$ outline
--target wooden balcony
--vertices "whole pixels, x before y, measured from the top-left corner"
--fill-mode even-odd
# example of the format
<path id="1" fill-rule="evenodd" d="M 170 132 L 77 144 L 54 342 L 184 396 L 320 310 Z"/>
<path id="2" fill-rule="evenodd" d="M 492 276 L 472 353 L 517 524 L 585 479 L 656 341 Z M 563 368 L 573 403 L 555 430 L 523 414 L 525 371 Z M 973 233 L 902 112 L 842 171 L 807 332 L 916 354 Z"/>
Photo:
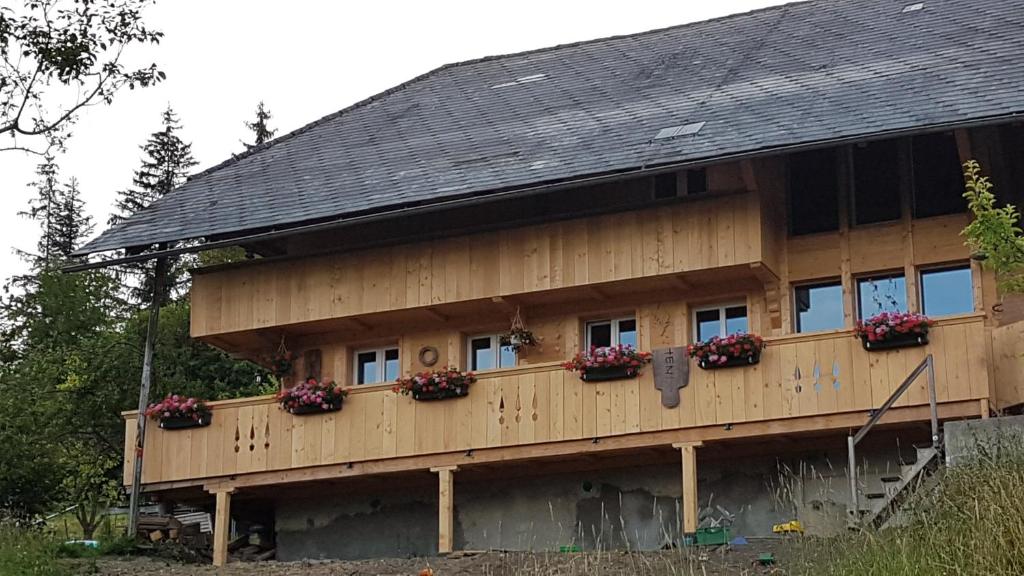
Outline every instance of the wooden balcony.
<path id="1" fill-rule="evenodd" d="M 670 409 L 663 407 L 649 370 L 636 379 L 586 384 L 554 363 L 481 374 L 468 397 L 438 402 L 419 402 L 393 393 L 388 384 L 354 388 L 339 413 L 295 417 L 279 409 L 271 396 L 212 403 L 213 421 L 209 427 L 169 432 L 151 425 L 146 438 L 143 482 L 152 489 L 245 480 L 264 484 L 318 478 L 319 471 L 340 477 L 358 465 L 384 471 L 424 469 L 478 456 L 502 460 L 526 459 L 536 454 L 618 447 L 624 449 L 693 440 L 715 440 L 858 426 L 867 419 L 867 411 L 882 404 L 913 368 L 929 353 L 935 355 L 938 399 L 944 417 L 976 415 L 990 397 L 989 347 L 982 313 L 941 320 L 932 330 L 928 346 L 870 353 L 847 331 L 770 338 L 760 365 L 708 371 L 692 367 L 689 385 L 682 390 L 680 406 Z M 924 378 L 891 411 L 891 421 L 927 420 L 927 409 L 913 409 L 929 403 Z M 125 482 L 130 483 L 137 413 L 126 413 Z M 486 456 L 492 448 L 507 451 Z"/>

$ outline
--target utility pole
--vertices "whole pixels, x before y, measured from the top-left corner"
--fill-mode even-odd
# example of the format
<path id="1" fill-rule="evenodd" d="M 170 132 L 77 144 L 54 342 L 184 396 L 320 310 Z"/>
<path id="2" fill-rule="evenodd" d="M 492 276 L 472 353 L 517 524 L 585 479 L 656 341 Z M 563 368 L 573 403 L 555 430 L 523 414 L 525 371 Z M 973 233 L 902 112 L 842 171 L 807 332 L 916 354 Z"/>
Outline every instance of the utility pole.
<path id="1" fill-rule="evenodd" d="M 148 406 L 152 375 L 153 358 L 158 326 L 159 314 L 164 294 L 168 262 L 166 257 L 161 257 L 156 260 L 154 275 L 152 300 L 150 306 L 146 341 L 145 345 L 138 410 L 135 456 L 130 498 L 130 516 L 127 536 L 134 539 L 137 533 L 137 529 L 141 495 L 141 485 L 146 423 L 145 411 Z"/>

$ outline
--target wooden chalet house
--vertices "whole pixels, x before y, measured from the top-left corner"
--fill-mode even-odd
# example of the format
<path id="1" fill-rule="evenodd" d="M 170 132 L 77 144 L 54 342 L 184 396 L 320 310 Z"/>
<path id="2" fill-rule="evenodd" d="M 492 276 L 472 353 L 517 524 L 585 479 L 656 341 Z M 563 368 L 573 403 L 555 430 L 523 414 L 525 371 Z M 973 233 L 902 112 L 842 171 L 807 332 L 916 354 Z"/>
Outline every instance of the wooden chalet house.
<path id="1" fill-rule="evenodd" d="M 122 249 L 154 253 L 188 240 L 202 248 L 242 245 L 252 259 L 193 271 L 192 336 L 266 367 L 285 348 L 296 358 L 281 380 L 292 387 L 310 376 L 349 388 L 341 409 L 294 415 L 271 396 L 214 402 L 209 426 L 178 430 L 148 427 L 141 489 L 158 500 L 199 504 L 216 510 L 216 562 L 224 562 L 230 521 L 240 533 L 256 523 L 273 532 L 280 559 L 428 554 L 460 549 L 656 548 L 679 543 L 707 524 L 726 523 L 734 535 L 770 536 L 774 524 L 799 518 L 809 532 L 826 533 L 871 517 L 923 467 L 936 459 L 931 420 L 981 418 L 1023 402 L 1021 309 L 999 295 L 993 275 L 972 258 L 959 233 L 967 223 L 961 162 L 977 158 L 1001 200 L 1021 204 L 1024 187 L 1024 0 L 811 0 L 688 25 L 443 66 L 214 167 L 86 246 L 82 254 Z M 891 310 L 925 314 L 934 324 L 914 346 L 867 348 L 854 332 L 857 321 Z M 636 376 L 586 380 L 562 367 L 578 353 L 619 344 L 656 355 Z M 703 368 L 678 347 L 734 333 L 758 334 L 767 347 L 738 366 Z M 393 391 L 396 379 L 447 366 L 476 372 L 466 395 L 431 401 Z M 126 484 L 132 481 L 137 413 L 125 413 Z M 516 317 L 536 342 L 517 351 L 501 343 Z M 848 445 L 874 414 L 881 418 L 849 456 Z"/>

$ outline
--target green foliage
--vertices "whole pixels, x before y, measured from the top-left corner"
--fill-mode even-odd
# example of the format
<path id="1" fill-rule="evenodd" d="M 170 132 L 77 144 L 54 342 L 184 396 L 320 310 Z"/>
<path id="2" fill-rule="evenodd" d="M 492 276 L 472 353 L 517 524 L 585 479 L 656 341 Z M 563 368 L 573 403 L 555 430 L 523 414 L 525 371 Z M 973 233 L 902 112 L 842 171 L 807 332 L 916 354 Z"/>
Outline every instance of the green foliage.
<path id="1" fill-rule="evenodd" d="M 1024 573 L 1024 502 L 1020 496 L 1024 491 L 1024 451 L 1018 445 L 1014 449 L 983 455 L 973 462 L 945 470 L 935 488 L 921 490 L 911 502 L 911 519 L 908 526 L 876 532 L 867 531 L 854 535 L 825 540 L 808 539 L 801 543 L 797 561 L 791 573 L 821 576 L 871 575 L 900 576 L 962 575 L 991 576 L 1017 576 Z"/>
<path id="2" fill-rule="evenodd" d="M 0 522 L 0 576 L 65 576 L 71 574 L 67 566 L 58 560 L 59 543 L 53 538 L 40 531 L 20 528 L 4 522 Z"/>
<path id="3" fill-rule="evenodd" d="M 245 126 L 254 133 L 254 144 L 243 143 L 247 149 L 251 149 L 273 138 L 277 131 L 276 129 L 270 129 L 267 122 L 272 118 L 272 114 L 265 107 L 264 103 L 260 101 L 256 110 L 255 122 L 245 122 Z"/>
<path id="4" fill-rule="evenodd" d="M 966 239 L 976 258 L 983 259 L 984 265 L 995 271 L 1001 291 L 1019 293 L 1024 292 L 1024 235 L 1019 225 L 1021 215 L 1014 205 L 998 206 L 996 197 L 992 192 L 992 185 L 988 178 L 980 175 L 980 167 L 976 161 L 972 160 L 964 163 L 966 190 L 964 195 L 975 218 L 962 232 Z"/>
<path id="5" fill-rule="evenodd" d="M 151 86 L 165 78 L 154 64 L 137 68 L 126 67 L 122 59 L 132 54 L 136 46 L 158 43 L 163 34 L 145 27 L 141 11 L 151 0 L 26 0 L 0 5 L 0 135 L 9 134 L 12 144 L 5 149 L 32 150 L 14 138 L 50 136 L 73 121 L 76 113 L 84 107 L 102 102 L 110 103 L 122 87 Z"/>

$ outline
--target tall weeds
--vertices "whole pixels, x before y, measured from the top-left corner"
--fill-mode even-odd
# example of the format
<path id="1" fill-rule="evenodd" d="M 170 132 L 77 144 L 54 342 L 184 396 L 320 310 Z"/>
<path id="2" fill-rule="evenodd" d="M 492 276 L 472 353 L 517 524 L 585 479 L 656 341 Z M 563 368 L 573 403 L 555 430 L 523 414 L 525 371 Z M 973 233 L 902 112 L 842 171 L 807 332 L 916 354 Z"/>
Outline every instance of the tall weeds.
<path id="1" fill-rule="evenodd" d="M 937 482 L 928 484 L 910 499 L 907 526 L 876 531 L 866 531 L 830 539 L 804 539 L 797 547 L 790 573 L 796 574 L 837 576 L 856 575 L 914 576 L 951 575 L 1019 576 L 1024 574 L 1024 449 L 1017 447 L 1011 450 L 989 450 L 968 463 L 941 471 Z"/>

